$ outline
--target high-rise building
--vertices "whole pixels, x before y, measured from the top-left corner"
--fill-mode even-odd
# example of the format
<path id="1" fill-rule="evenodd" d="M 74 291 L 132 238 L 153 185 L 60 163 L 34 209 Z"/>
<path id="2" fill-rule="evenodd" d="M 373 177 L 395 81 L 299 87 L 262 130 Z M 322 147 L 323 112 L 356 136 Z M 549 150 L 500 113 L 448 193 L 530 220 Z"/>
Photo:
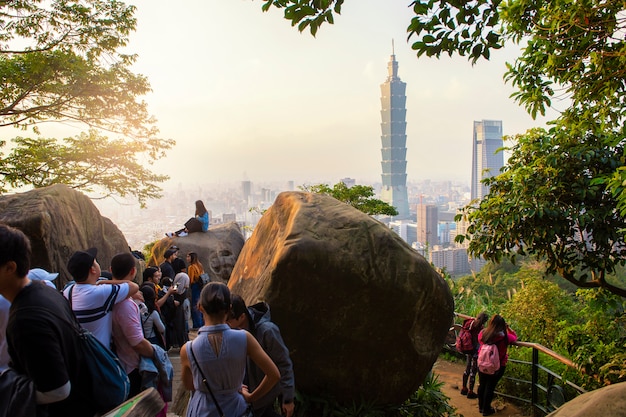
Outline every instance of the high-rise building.
<path id="1" fill-rule="evenodd" d="M 356 180 L 352 178 L 347 177 L 340 180 L 340 182 L 341 182 L 349 188 L 354 187 L 352 186 L 356 185 Z"/>
<path id="2" fill-rule="evenodd" d="M 406 219 L 410 218 L 406 181 L 407 177 L 406 170 L 407 163 L 406 158 L 406 84 L 398 78 L 398 64 L 395 58 L 395 52 L 392 47 L 392 53 L 388 67 L 388 78 L 381 86 L 381 113 L 382 147 L 381 151 L 382 157 L 382 180 L 381 199 L 395 207 L 398 212 L 397 219 Z"/>
<path id="3" fill-rule="evenodd" d="M 432 247 L 439 243 L 438 236 L 438 207 L 435 205 L 424 204 L 420 203 L 417 207 L 417 240 L 424 246 Z"/>
<path id="4" fill-rule="evenodd" d="M 241 182 L 242 194 L 243 199 L 246 203 L 250 203 L 250 201 L 249 201 L 252 191 L 252 185 L 251 181 L 245 180 Z"/>
<path id="5" fill-rule="evenodd" d="M 473 145 L 472 168 L 471 191 L 471 199 L 481 199 L 489 193 L 489 188 L 480 181 L 485 178 L 498 175 L 504 164 L 503 159 L 503 152 L 495 152 L 503 146 L 502 131 L 502 121 L 488 120 L 474 121 L 473 132 Z"/>

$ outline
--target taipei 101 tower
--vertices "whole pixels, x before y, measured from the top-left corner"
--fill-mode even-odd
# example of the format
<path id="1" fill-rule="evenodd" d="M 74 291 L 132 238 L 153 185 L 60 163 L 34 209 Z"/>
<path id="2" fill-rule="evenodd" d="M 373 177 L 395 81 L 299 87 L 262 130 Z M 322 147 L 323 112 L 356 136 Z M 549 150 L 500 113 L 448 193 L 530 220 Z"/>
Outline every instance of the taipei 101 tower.
<path id="1" fill-rule="evenodd" d="M 392 40 L 392 53 L 388 67 L 388 78 L 381 86 L 381 126 L 382 134 L 381 138 L 382 144 L 382 182 L 381 199 L 396 208 L 398 212 L 397 219 L 406 219 L 410 218 L 406 181 L 407 177 L 406 170 L 406 97 L 405 93 L 406 83 L 402 82 L 398 76 L 398 64 L 395 59 L 395 53 Z"/>

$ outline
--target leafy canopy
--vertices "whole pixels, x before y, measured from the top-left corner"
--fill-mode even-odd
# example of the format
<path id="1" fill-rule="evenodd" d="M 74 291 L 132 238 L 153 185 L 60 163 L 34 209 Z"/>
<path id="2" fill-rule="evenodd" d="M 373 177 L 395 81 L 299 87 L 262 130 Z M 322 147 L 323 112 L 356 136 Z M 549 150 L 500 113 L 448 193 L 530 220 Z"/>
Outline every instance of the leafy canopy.
<path id="1" fill-rule="evenodd" d="M 54 139 L 39 138 L 35 139 L 20 137 L 13 139 L 14 147 L 0 162 L 0 192 L 4 192 L 10 187 L 16 188 L 31 185 L 37 188 L 57 184 L 65 184 L 72 188 L 93 192 L 96 185 L 101 192 L 102 198 L 115 195 L 123 197 L 131 195 L 137 198 L 140 203 L 144 204 L 146 199 L 158 195 L 161 190 L 156 184 L 165 180 L 165 176 L 153 174 L 138 161 L 136 157 L 143 149 L 141 143 L 118 140 L 108 140 L 93 129 L 75 137 L 65 138 L 62 143 Z"/>
<path id="2" fill-rule="evenodd" d="M 504 257 L 520 254 L 534 254 L 547 261 L 548 272 L 557 272 L 571 282 L 582 287 L 602 287 L 626 297 L 626 290 L 607 281 L 606 275 L 624 263 L 624 217 L 626 213 L 626 170 L 624 143 L 626 139 L 626 6 L 622 0 L 549 1 L 527 0 L 422 0 L 409 3 L 415 15 L 406 29 L 417 56 L 439 57 L 456 54 L 467 57 L 471 62 L 489 58 L 493 50 L 513 45 L 521 48 L 518 57 L 508 65 L 503 78 L 516 88 L 512 96 L 533 118 L 558 104 L 559 115 L 549 130 L 531 130 L 514 138 L 513 155 L 501 175 L 484 181 L 493 188 L 482 202 L 470 204 L 463 212 L 470 224 L 467 235 L 456 237 L 460 241 L 470 239 L 470 253 L 498 262 Z M 302 31 L 309 25 L 333 21 L 320 19 L 342 5 L 342 1 L 282 0 L 265 2 L 264 11 L 272 5 L 285 9 L 285 16 Z"/>
<path id="3" fill-rule="evenodd" d="M 304 191 L 320 194 L 328 195 L 338 200 L 348 204 L 365 213 L 371 215 L 383 215 L 394 216 L 398 214 L 397 210 L 392 206 L 381 200 L 373 198 L 374 194 L 372 186 L 356 185 L 349 187 L 344 182 L 340 182 L 331 187 L 326 184 L 321 184 L 299 187 Z"/>
<path id="4" fill-rule="evenodd" d="M 605 185 L 594 180 L 597 176 L 614 170 L 624 164 L 623 145 L 605 146 L 603 137 L 588 135 L 579 138 L 567 131 L 553 128 L 548 131 L 535 129 L 514 138 L 510 159 L 500 175 L 485 180 L 491 191 L 482 201 L 466 206 L 456 219 L 468 221 L 467 234 L 457 236 L 458 243 L 470 238 L 468 253 L 499 263 L 503 256 L 514 259 L 518 255 L 535 255 L 546 261 L 548 273 L 556 273 L 580 287 L 603 287 L 626 297 L 626 289 L 615 285 L 607 280 L 607 274 L 614 272 L 616 267 L 626 263 L 626 244 L 623 231 L 626 227 L 626 219 L 617 212 L 615 196 Z"/>
<path id="5" fill-rule="evenodd" d="M 512 96 L 534 116 L 544 114 L 554 98 L 570 100 L 570 104 L 563 114 L 574 123 L 581 118 L 600 127 L 620 126 L 625 112 L 626 85 L 623 81 L 626 73 L 626 48 L 624 44 L 624 32 L 626 28 L 626 8 L 622 0 L 589 0 L 581 2 L 512 0 L 507 1 L 497 0 L 423 0 L 409 3 L 415 15 L 407 26 L 408 39 L 413 40 L 412 47 L 419 56 L 437 57 L 458 54 L 475 62 L 480 59 L 489 59 L 492 51 L 514 43 L 523 47 L 520 55 L 508 68 L 505 78 L 519 90 Z M 284 17 L 302 32 L 308 27 L 314 36 L 322 23 L 333 23 L 333 13 L 340 13 L 344 0 L 266 0 L 263 6 L 265 12 L 273 6 L 284 10 Z"/>
<path id="6" fill-rule="evenodd" d="M 69 184 L 80 189 L 104 188 L 106 194 L 135 194 L 141 203 L 160 190 L 156 184 L 168 178 L 149 174 L 133 161 L 120 169 L 142 181 L 137 189 L 124 191 L 125 187 L 137 187 L 136 183 L 130 184 L 125 174 L 115 175 L 118 160 L 114 157 L 123 154 L 133 159 L 135 155 L 145 154 L 149 158 L 156 159 L 164 156 L 164 151 L 174 145 L 174 141 L 158 138 L 154 120 L 148 113 L 146 103 L 138 98 L 151 90 L 146 78 L 130 71 L 137 56 L 118 52 L 128 43 L 128 36 L 136 27 L 135 8 L 118 1 L 92 0 L 54 0 L 43 2 L 36 0 L 17 0 L 13 1 L 0 1 L 0 90 L 0 126 L 12 126 L 31 130 L 38 135 L 40 123 L 53 121 L 85 126 L 89 128 L 112 133 L 120 138 L 108 142 L 108 137 L 92 132 L 77 136 L 76 140 L 96 137 L 100 150 L 116 150 L 116 156 L 101 155 L 98 168 L 112 170 L 105 181 L 103 175 L 87 175 Z M 52 161 L 50 152 L 35 149 L 44 145 L 67 151 L 73 140 L 65 139 L 67 146 L 50 139 L 31 139 L 17 138 L 14 142 L 18 148 L 9 156 L 1 155 L 0 169 L 5 177 L 2 182 L 3 187 L 32 181 L 31 185 L 64 182 L 72 178 L 49 166 L 66 163 L 71 166 L 75 161 L 61 157 L 77 157 L 86 150 L 76 149 L 72 152 L 62 152 Z M 29 154 L 30 161 L 49 167 L 45 170 L 33 170 L 16 159 L 3 160 L 20 154 Z M 125 143 L 128 149 L 122 152 Z M 22 175 L 21 170 L 30 172 Z"/>

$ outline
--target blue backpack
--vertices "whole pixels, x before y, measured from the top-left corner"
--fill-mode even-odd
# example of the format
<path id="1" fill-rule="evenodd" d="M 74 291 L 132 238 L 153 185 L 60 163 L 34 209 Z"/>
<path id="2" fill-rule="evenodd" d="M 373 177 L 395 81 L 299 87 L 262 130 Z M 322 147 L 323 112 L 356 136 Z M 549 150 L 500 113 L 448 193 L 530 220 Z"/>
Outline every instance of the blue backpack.
<path id="1" fill-rule="evenodd" d="M 82 328 L 76 320 L 75 323 L 69 323 L 76 331 L 80 338 L 83 355 L 92 381 L 92 397 L 99 410 L 105 412 L 114 408 L 126 401 L 130 391 L 130 381 L 122 365 L 118 358 L 109 348 L 105 346 L 90 332 L 86 329 Z M 69 291 L 69 300 L 70 306 L 72 305 L 72 287 Z"/>

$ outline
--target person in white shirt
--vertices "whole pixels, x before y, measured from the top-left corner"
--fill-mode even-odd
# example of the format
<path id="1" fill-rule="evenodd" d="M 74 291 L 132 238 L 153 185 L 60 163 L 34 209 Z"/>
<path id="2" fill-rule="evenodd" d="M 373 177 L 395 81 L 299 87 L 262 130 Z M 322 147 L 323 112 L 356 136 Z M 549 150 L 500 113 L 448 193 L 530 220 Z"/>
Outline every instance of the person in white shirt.
<path id="1" fill-rule="evenodd" d="M 112 317 L 111 313 L 115 304 L 123 301 L 138 292 L 139 286 L 135 282 L 112 279 L 113 280 L 99 280 L 101 273 L 101 268 L 96 260 L 97 248 L 91 248 L 85 251 L 76 251 L 69 260 L 67 267 L 76 284 L 67 287 L 63 292 L 64 296 L 70 301 L 70 305 L 82 327 L 88 330 L 107 347 L 111 347 Z"/>

